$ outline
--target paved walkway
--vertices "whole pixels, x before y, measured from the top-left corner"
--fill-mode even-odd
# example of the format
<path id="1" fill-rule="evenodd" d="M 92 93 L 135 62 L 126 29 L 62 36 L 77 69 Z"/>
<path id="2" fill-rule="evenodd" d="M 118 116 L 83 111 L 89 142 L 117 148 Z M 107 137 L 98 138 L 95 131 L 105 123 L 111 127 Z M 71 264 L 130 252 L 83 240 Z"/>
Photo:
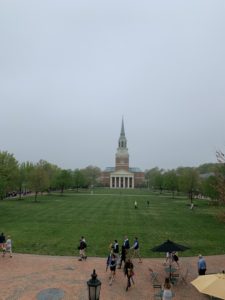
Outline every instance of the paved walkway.
<path id="1" fill-rule="evenodd" d="M 0 300 L 36 300 L 40 299 L 47 300 L 53 300 L 58 299 L 49 297 L 44 299 L 41 295 L 42 291 L 49 288 L 62 290 L 64 295 L 61 299 L 66 300 L 87 300 L 87 286 L 86 282 L 90 279 L 94 267 L 102 283 L 101 294 L 101 300 L 149 300 L 154 299 L 154 292 L 148 267 L 151 267 L 154 271 L 159 273 L 159 282 L 163 283 L 165 276 L 163 259 L 144 259 L 141 264 L 134 260 L 135 270 L 135 277 L 134 275 L 135 285 L 127 292 L 125 291 L 126 283 L 126 279 L 123 274 L 122 270 L 117 270 L 116 278 L 111 287 L 109 285 L 109 271 L 106 272 L 105 267 L 106 259 L 90 257 L 85 261 L 80 262 L 77 257 L 61 257 L 18 254 L 14 254 L 13 258 L 5 257 L 0 257 Z M 190 271 L 187 279 L 188 284 L 179 283 L 172 288 L 175 294 L 174 300 L 188 299 L 195 300 L 200 300 L 209 299 L 208 297 L 199 293 L 189 282 L 198 276 L 196 268 L 197 261 L 197 257 L 184 258 L 180 257 L 180 272 L 183 273 L 187 267 Z M 225 254 L 218 256 L 213 256 L 205 257 L 208 267 L 207 273 L 220 272 L 225 269 Z"/>

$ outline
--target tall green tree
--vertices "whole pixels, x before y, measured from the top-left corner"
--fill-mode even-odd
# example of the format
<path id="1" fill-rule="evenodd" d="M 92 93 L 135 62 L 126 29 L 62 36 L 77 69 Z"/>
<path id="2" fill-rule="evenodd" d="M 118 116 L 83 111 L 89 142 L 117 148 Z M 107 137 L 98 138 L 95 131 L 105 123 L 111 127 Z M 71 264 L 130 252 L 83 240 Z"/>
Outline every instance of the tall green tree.
<path id="1" fill-rule="evenodd" d="M 30 162 L 24 162 L 20 164 L 19 165 L 18 170 L 19 175 L 18 176 L 18 187 L 20 196 L 20 200 L 23 193 L 26 193 L 29 188 L 29 183 L 30 173 L 33 169 L 33 164 Z"/>
<path id="2" fill-rule="evenodd" d="M 181 167 L 177 169 L 177 173 L 179 177 L 179 189 L 184 192 L 187 193 L 191 203 L 193 202 L 193 197 L 195 193 L 198 193 L 199 189 L 199 181 L 200 181 L 198 172 L 197 171 L 195 168 L 187 167 Z"/>
<path id="3" fill-rule="evenodd" d="M 159 190 L 161 194 L 163 190 L 163 176 L 164 170 L 157 167 L 150 169 L 145 172 L 145 178 L 147 182 L 148 188 L 150 188 L 154 190 Z"/>
<path id="4" fill-rule="evenodd" d="M 31 170 L 30 169 L 29 178 L 29 186 L 31 189 L 35 194 L 35 202 L 37 202 L 37 197 L 38 193 L 46 191 L 49 189 L 50 183 L 49 177 L 41 160 L 40 162 L 35 165 L 34 164 Z"/>
<path id="5" fill-rule="evenodd" d="M 85 176 L 83 172 L 81 170 L 77 169 L 75 171 L 74 169 L 73 176 L 73 182 L 75 189 L 76 187 L 77 193 L 80 187 L 81 188 L 85 187 Z"/>
<path id="6" fill-rule="evenodd" d="M 68 188 L 72 187 L 73 181 L 73 174 L 71 170 L 68 170 L 64 169 L 59 171 L 56 177 L 56 186 L 60 189 L 61 193 L 62 196 L 64 191 L 64 190 Z"/>
<path id="7" fill-rule="evenodd" d="M 170 191 L 171 191 L 172 195 L 172 199 L 173 197 L 174 199 L 175 193 L 178 189 L 178 178 L 177 174 L 175 170 L 170 170 L 166 172 L 165 172 L 163 176 L 163 182 L 164 188 Z"/>
<path id="8" fill-rule="evenodd" d="M 216 168 L 217 168 L 217 164 L 215 163 L 207 163 L 203 164 L 197 167 L 196 169 L 199 173 L 200 174 L 205 174 L 214 173 Z"/>
<path id="9" fill-rule="evenodd" d="M 55 183 L 55 179 L 58 174 L 60 171 L 60 169 L 55 165 L 48 162 L 44 160 L 40 160 L 39 163 L 40 166 L 42 167 L 46 174 L 48 178 L 49 183 L 49 187 L 47 191 L 50 192 L 54 187 Z"/>
<path id="10" fill-rule="evenodd" d="M 14 191 L 17 187 L 17 183 L 19 174 L 18 167 L 18 162 L 14 157 L 14 155 L 7 152 L 8 151 L 2 151 L 4 152 L 0 152 L 0 198 L 3 199 L 6 197 L 7 193 Z"/>
<path id="11" fill-rule="evenodd" d="M 101 172 L 100 168 L 99 168 L 95 166 L 89 166 L 82 170 L 82 171 L 85 178 L 86 182 L 89 187 L 93 187 L 99 184 Z"/>
<path id="12" fill-rule="evenodd" d="M 217 188 L 217 179 L 215 175 L 212 175 L 208 176 L 201 178 L 200 182 L 200 186 L 201 194 L 212 199 L 217 200 L 218 200 L 219 196 L 219 194 Z"/>

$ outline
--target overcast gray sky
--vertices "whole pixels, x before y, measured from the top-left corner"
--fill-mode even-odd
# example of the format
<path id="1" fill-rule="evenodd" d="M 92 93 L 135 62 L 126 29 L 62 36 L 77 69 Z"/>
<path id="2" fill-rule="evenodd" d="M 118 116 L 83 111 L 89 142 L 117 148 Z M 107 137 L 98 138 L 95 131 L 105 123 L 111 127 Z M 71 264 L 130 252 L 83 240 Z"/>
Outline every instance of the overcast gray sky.
<path id="1" fill-rule="evenodd" d="M 0 0 L 0 146 L 0 150 L 12 153 L 19 162 L 28 161 L 36 162 L 42 158 L 60 167 L 74 169 L 94 165 L 103 169 L 107 166 L 114 166 L 122 119 L 124 115 L 125 129 L 130 157 L 130 166 L 148 169 L 158 166 L 169 170 L 181 166 L 197 166 L 203 163 L 216 161 L 215 150 L 225 150 L 225 0 L 148 0 L 144 1 L 122 0 L 57 0 Z"/>

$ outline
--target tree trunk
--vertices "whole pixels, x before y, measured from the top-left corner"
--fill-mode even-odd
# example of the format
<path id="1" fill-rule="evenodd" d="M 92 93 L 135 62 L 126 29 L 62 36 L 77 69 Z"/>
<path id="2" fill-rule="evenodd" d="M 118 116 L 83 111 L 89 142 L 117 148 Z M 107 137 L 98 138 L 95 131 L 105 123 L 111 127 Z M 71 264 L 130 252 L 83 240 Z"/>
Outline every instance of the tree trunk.
<path id="1" fill-rule="evenodd" d="M 20 187 L 19 192 L 19 198 L 21 201 L 22 195 L 22 187 Z"/>
<path id="2" fill-rule="evenodd" d="M 176 198 L 175 197 L 175 191 L 173 189 L 172 194 L 172 199 Z"/>

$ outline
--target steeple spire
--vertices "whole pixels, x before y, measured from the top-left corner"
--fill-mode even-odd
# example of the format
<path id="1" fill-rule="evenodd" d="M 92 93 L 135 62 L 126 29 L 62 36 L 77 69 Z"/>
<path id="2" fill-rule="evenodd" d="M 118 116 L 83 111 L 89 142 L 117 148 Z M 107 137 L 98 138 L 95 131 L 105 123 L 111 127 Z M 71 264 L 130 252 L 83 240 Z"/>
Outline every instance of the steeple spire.
<path id="1" fill-rule="evenodd" d="M 122 118 L 121 132 L 120 135 L 118 145 L 119 146 L 118 149 L 125 150 L 127 150 L 127 142 L 125 134 L 124 123 L 124 119 Z"/>
<path id="2" fill-rule="evenodd" d="M 118 146 L 116 156 L 116 170 L 122 170 L 129 171 L 129 157 L 127 145 L 127 140 L 125 134 L 124 124 L 124 120 L 122 117 L 122 122 L 120 136 L 118 142 Z"/>
<path id="3" fill-rule="evenodd" d="M 124 120 L 122 116 L 122 123 L 121 130 L 121 134 L 120 135 L 125 137 L 124 123 Z"/>

